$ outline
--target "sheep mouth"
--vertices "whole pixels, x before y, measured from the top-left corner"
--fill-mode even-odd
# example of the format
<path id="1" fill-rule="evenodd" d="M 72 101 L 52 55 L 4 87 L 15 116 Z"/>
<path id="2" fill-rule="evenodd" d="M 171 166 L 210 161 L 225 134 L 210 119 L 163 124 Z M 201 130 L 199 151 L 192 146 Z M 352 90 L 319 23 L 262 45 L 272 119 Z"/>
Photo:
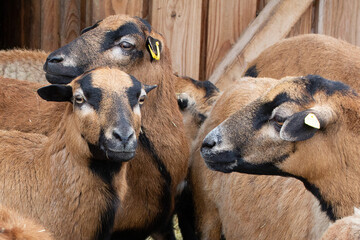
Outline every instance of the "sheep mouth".
<path id="1" fill-rule="evenodd" d="M 105 152 L 106 158 L 112 161 L 125 162 L 129 161 L 130 160 L 135 157 L 135 151 L 121 151 L 113 149 L 107 149 Z"/>
<path id="2" fill-rule="evenodd" d="M 206 164 L 211 170 L 218 171 L 226 173 L 229 173 L 233 171 L 234 167 L 236 167 L 237 163 L 236 159 L 234 156 L 233 152 L 229 151 L 219 152 L 215 154 L 211 154 L 207 152 L 203 151 L 202 150 L 201 154 L 204 159 Z"/>
<path id="3" fill-rule="evenodd" d="M 78 76 L 68 75 L 59 75 L 50 73 L 46 73 L 45 75 L 48 82 L 52 84 L 67 84 L 71 82 L 71 81 L 77 77 Z"/>

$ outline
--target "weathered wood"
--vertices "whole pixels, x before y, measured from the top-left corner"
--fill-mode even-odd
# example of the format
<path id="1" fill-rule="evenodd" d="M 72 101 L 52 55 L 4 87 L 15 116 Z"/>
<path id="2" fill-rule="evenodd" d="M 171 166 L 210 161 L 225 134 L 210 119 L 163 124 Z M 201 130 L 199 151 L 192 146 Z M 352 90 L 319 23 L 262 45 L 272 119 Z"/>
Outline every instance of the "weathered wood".
<path id="1" fill-rule="evenodd" d="M 173 67 L 173 69 L 181 75 L 186 75 L 198 79 L 199 75 L 200 55 L 201 33 L 202 9 L 202 2 L 198 1 L 184 0 L 185 1 L 175 0 L 171 0 L 167 1 L 163 0 L 153 0 L 150 10 L 150 22 L 155 29 L 164 35 L 171 52 Z"/>
<path id="2" fill-rule="evenodd" d="M 42 0 L 41 3 L 41 49 L 48 51 L 52 51 L 60 47 L 60 0 Z"/>
<path id="3" fill-rule="evenodd" d="M 142 0 L 92 0 L 92 19 L 93 23 L 106 17 L 110 15 L 119 14 L 125 14 L 133 16 L 145 17 L 143 16 L 148 14 L 144 12 L 144 6 L 145 2 L 148 3 L 148 1 Z"/>
<path id="4" fill-rule="evenodd" d="M 290 32 L 291 28 L 308 8 L 313 1 L 311 0 L 304 0 L 300 1 L 296 0 L 271 0 L 247 29 L 234 46 L 229 52 L 210 77 L 209 80 L 217 85 L 221 89 L 235 81 L 242 76 L 248 65 L 252 61 L 266 48 L 272 45 L 284 37 Z"/>
<path id="5" fill-rule="evenodd" d="M 242 33 L 255 18 L 257 8 L 256 1 L 250 0 L 235 0 L 231 1 L 209 1 L 208 30 L 207 38 L 206 67 L 206 78 L 208 78 L 216 67 L 235 43 Z"/>
<path id="6" fill-rule="evenodd" d="M 298 22 L 291 28 L 291 30 L 287 36 L 287 37 L 291 37 L 296 36 L 302 34 L 314 33 L 313 28 L 312 30 L 314 18 L 315 8 L 314 4 L 311 4 L 309 7 L 303 14 L 300 18 Z"/>
<path id="7" fill-rule="evenodd" d="M 80 11 L 81 4 L 80 0 L 62 0 L 61 5 L 61 27 L 60 42 L 61 46 L 65 45 L 79 36 L 81 30 L 80 25 L 80 18 L 81 20 Z"/>
<path id="8" fill-rule="evenodd" d="M 27 37 L 27 46 L 32 49 L 39 49 L 41 46 L 41 1 L 35 0 L 31 0 L 30 3 L 30 11 L 29 16 L 27 22 L 29 33 Z"/>
<path id="9" fill-rule="evenodd" d="M 360 31 L 359 27 L 360 21 L 360 0 L 348 0 L 344 1 L 336 0 L 320 0 L 319 5 L 319 12 L 318 33 L 328 35 L 345 40 L 352 44 L 360 46 Z"/>

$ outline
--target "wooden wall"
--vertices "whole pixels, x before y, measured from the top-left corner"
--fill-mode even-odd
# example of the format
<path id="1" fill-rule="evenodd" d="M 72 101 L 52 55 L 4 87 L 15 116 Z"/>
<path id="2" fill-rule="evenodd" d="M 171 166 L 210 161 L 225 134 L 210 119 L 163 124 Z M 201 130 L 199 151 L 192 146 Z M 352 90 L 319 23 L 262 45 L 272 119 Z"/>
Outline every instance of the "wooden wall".
<path id="1" fill-rule="evenodd" d="M 82 29 L 109 15 L 116 14 L 126 14 L 139 16 L 148 20 L 154 28 L 164 35 L 171 50 L 174 70 L 183 75 L 187 75 L 197 79 L 208 79 L 247 28 L 269 3 L 276 0 L 141 0 L 13 0 L 0 2 L 0 7 L 2 15 L 0 22 L 0 48 L 23 47 L 34 49 L 38 48 L 48 51 L 52 51 L 76 38 Z M 360 0 L 314 0 L 301 17 L 288 33 L 288 37 L 306 33 L 322 33 L 346 40 L 353 44 L 360 45 Z M 297 11 L 294 6 L 293 11 Z"/>

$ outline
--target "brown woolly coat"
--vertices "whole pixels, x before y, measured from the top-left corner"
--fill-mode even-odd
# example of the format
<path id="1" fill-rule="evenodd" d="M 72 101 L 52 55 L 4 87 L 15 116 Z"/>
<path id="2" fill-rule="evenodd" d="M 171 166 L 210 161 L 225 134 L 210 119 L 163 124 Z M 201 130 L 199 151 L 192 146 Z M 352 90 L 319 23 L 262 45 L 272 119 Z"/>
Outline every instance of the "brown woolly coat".
<path id="1" fill-rule="evenodd" d="M 174 85 L 176 77 L 173 73 L 168 49 L 162 36 L 153 31 L 151 35 L 162 41 L 163 47 L 160 61 L 149 61 L 150 57 L 149 52 L 144 52 L 144 56 L 136 66 L 131 66 L 124 71 L 134 76 L 142 82 L 149 85 L 157 85 L 156 89 L 150 92 L 146 101 L 142 108 L 142 129 L 150 143 L 150 150 L 143 144 L 139 144 L 135 158 L 114 177 L 116 188 L 122 204 L 116 216 L 114 231 L 126 231 L 130 229 L 143 234 L 148 234 L 153 231 L 157 231 L 167 221 L 171 219 L 178 185 L 184 180 L 187 173 L 189 150 L 181 115 L 177 103 Z M 63 105 L 56 106 L 52 103 L 45 103 L 39 107 L 36 96 L 29 93 L 26 98 L 11 105 L 5 105 L 1 110 L 1 116 L 11 109 L 22 109 L 26 104 L 28 112 L 16 118 L 12 116 L 1 118 L 0 125 L 2 129 L 10 129 L 47 134 L 52 131 L 59 120 L 56 116 L 58 111 L 57 107 L 63 109 Z M 122 20 L 122 16 L 115 16 L 112 22 L 113 26 L 106 27 L 117 29 Z M 20 86 L 12 91 L 15 96 L 24 91 Z M 29 124 L 29 120 L 39 123 L 32 129 L 33 124 Z M 93 64 L 105 64 L 106 60 L 101 63 L 101 59 Z M 134 22 L 134 18 L 124 17 L 128 21 Z M 108 65 L 117 65 L 117 62 L 108 63 Z M 30 89 L 34 89 L 34 85 L 31 85 Z M 13 108 L 16 103 L 17 107 Z"/>
<path id="2" fill-rule="evenodd" d="M 331 80 L 341 81 L 349 85 L 359 92 L 360 88 L 360 82 L 357 80 L 360 79 L 360 47 L 348 43 L 344 41 L 329 36 L 317 34 L 306 34 L 282 40 L 262 52 L 257 59 L 250 64 L 245 76 L 258 77 L 269 77 L 279 79 L 288 76 L 305 76 L 309 74 L 315 74 Z"/>
<path id="3" fill-rule="evenodd" d="M 30 81 L 32 82 L 47 83 L 43 69 L 43 65 L 47 57 L 48 53 L 40 50 L 12 49 L 14 50 L 0 50 L 0 76 L 7 78 L 11 78 Z"/>
<path id="4" fill-rule="evenodd" d="M 4 206 L 0 205 L 0 240 L 52 240 L 53 238 L 51 234 L 42 226 L 29 219 L 25 218 L 21 216 L 13 210 L 4 207 Z"/>
<path id="5" fill-rule="evenodd" d="M 207 133 L 233 113 L 240 109 L 245 105 L 255 99 L 278 81 L 273 79 L 262 79 L 242 78 L 237 87 L 222 93 L 211 111 L 209 116 L 200 130 L 198 136 L 194 142 L 191 157 L 190 179 L 191 187 L 193 191 L 196 214 L 196 223 L 198 233 L 202 239 L 220 239 L 222 232 L 227 239 L 318 239 L 329 225 L 330 221 L 326 215 L 320 208 L 319 201 L 308 191 L 300 181 L 290 178 L 271 176 L 259 176 L 235 173 L 225 174 L 210 170 L 205 164 L 199 152 L 203 140 Z"/>

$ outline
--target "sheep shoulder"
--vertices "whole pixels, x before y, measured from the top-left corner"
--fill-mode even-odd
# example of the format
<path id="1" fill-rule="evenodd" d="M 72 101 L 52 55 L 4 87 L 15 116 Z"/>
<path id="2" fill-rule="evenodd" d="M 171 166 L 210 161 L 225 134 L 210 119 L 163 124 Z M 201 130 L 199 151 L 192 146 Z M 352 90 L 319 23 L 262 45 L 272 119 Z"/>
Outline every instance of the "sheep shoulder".
<path id="1" fill-rule="evenodd" d="M 49 231 L 48 231 L 42 226 L 32 220 L 23 217 L 13 210 L 3 207 L 5 206 L 0 205 L 0 240 L 52 240 L 53 238 Z"/>

